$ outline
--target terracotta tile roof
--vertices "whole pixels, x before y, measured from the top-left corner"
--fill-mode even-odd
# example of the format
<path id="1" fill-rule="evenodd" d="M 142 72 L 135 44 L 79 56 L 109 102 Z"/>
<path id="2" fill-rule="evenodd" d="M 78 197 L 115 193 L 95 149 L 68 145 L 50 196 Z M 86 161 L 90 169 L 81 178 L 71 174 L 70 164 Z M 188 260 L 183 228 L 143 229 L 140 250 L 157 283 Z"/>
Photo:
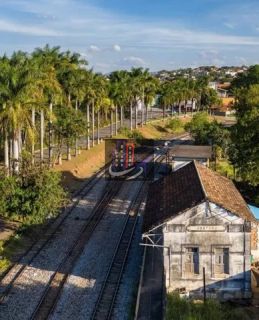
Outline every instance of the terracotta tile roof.
<path id="1" fill-rule="evenodd" d="M 231 180 L 207 168 L 200 164 L 195 163 L 197 169 L 207 197 L 207 199 L 216 204 L 235 214 L 240 217 L 250 221 L 254 221 L 255 219 L 242 196 L 237 189 L 234 184 Z"/>
<path id="2" fill-rule="evenodd" d="M 256 221 L 243 198 L 234 185 L 232 181 L 222 176 L 200 164 L 194 161 L 165 177 L 159 180 L 154 182 L 150 185 L 148 195 L 143 224 L 143 233 L 162 223 L 176 215 L 198 205 L 198 204 L 208 200 L 245 219 L 251 221 Z"/>
<path id="3" fill-rule="evenodd" d="M 203 192 L 202 187 L 193 161 L 182 168 L 159 180 L 154 182 L 150 185 L 148 195 L 143 224 L 143 231 L 147 231 L 154 226 L 158 225 L 166 220 L 179 213 L 195 206 L 205 200 L 205 195 Z"/>

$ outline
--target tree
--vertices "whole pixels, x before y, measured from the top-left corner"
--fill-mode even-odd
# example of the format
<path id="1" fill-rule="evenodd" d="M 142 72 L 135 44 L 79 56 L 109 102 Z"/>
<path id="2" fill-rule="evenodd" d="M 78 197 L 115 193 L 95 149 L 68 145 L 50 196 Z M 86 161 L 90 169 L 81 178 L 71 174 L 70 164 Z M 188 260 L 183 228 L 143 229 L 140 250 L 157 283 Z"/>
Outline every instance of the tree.
<path id="1" fill-rule="evenodd" d="M 249 68 L 247 72 L 241 73 L 233 80 L 231 87 L 233 92 L 235 92 L 236 89 L 246 88 L 247 90 L 251 85 L 258 84 L 259 84 L 259 65 L 254 65 Z"/>
<path id="2" fill-rule="evenodd" d="M 19 168 L 19 159 L 21 148 L 21 131 L 26 132 L 28 137 L 32 137 L 33 133 L 30 114 L 30 107 L 34 102 L 34 94 L 38 89 L 38 83 L 34 81 L 33 73 L 31 72 L 26 54 L 20 52 L 14 54 L 8 62 L 5 58 L 4 67 L 0 76 L 0 100 L 1 106 L 0 121 L 1 125 L 5 128 L 6 136 L 9 134 L 13 142 L 13 150 L 14 172 L 18 174 Z"/>
<path id="3" fill-rule="evenodd" d="M 214 89 L 210 88 L 206 88 L 206 90 L 203 90 L 201 96 L 201 104 L 204 110 L 210 110 L 212 106 L 214 106 L 220 103 L 220 99 L 217 94 L 217 93 Z"/>
<path id="4" fill-rule="evenodd" d="M 196 144 L 201 145 L 211 145 L 215 147 L 213 148 L 220 147 L 225 155 L 227 155 L 227 152 L 230 145 L 230 133 L 228 129 L 224 128 L 221 124 L 216 121 L 210 122 L 208 116 L 206 112 L 200 112 L 195 114 L 190 122 L 186 124 L 185 129 L 190 132 L 195 141 Z"/>
<path id="5" fill-rule="evenodd" d="M 70 147 L 72 143 L 77 138 L 85 133 L 86 129 L 86 121 L 81 112 L 71 108 L 67 108 L 60 105 L 56 107 L 55 112 L 55 117 L 56 119 L 53 124 L 56 133 L 58 137 L 58 152 L 57 157 L 61 157 L 61 151 L 63 143 L 65 142 L 67 146 L 67 159 L 69 160 L 71 156 L 70 153 Z"/>
<path id="6" fill-rule="evenodd" d="M 53 110 L 53 104 L 59 101 L 61 98 L 62 89 L 57 77 L 60 69 L 63 64 L 64 66 L 64 60 L 61 53 L 59 47 L 55 47 L 51 48 L 48 44 L 43 49 L 39 48 L 35 49 L 32 55 L 32 66 L 35 71 L 40 82 L 41 92 L 43 93 L 44 101 L 40 104 L 36 104 L 37 110 L 40 114 L 40 151 L 41 161 L 43 162 L 44 153 L 43 149 L 44 145 L 44 141 L 45 121 L 44 114 L 47 113 L 49 120 L 48 125 L 49 137 L 48 141 L 49 157 L 49 164 L 51 163 L 53 155 L 52 154 L 52 149 L 53 137 L 52 132 Z M 32 123 L 35 128 L 35 106 L 33 106 L 32 111 Z M 33 138 L 32 147 L 32 158 L 34 163 L 34 140 Z"/>
<path id="7" fill-rule="evenodd" d="M 238 170 L 239 173 L 243 180 L 255 186 L 259 184 L 259 125 L 258 127 L 259 119 L 259 84 L 253 84 L 248 87 L 243 87 L 236 90 L 236 106 L 235 104 L 237 122 L 232 131 L 232 146 L 230 150 L 230 159 L 233 164 Z"/>
<path id="8" fill-rule="evenodd" d="M 120 109 L 120 126 L 123 127 L 124 111 L 125 107 L 128 103 L 129 91 L 129 77 L 130 77 L 128 72 L 124 70 L 119 70 L 121 71 L 116 71 L 111 73 L 110 78 L 111 85 L 110 96 L 113 101 L 114 105 L 116 106 L 115 108 L 119 107 Z M 115 132 L 117 132 L 117 120 L 115 123 Z M 115 112 L 116 112 L 117 115 L 117 109 Z"/>
<path id="9" fill-rule="evenodd" d="M 8 218 L 15 218 L 27 223 L 28 224 L 36 224 L 43 223 L 48 218 L 54 217 L 65 203 L 66 195 L 60 184 L 61 178 L 60 173 L 51 171 L 43 167 L 43 168 L 31 166 L 31 161 L 22 160 L 20 175 L 5 177 L 3 172 L 0 171 L 0 214 Z"/>

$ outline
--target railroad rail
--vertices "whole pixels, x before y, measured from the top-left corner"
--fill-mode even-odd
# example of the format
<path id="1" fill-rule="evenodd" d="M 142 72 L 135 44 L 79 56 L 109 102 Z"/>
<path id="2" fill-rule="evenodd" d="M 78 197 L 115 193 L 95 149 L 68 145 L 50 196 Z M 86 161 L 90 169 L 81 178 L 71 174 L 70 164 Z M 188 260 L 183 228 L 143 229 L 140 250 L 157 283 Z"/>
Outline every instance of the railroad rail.
<path id="1" fill-rule="evenodd" d="M 141 206 L 146 195 L 147 187 L 147 183 L 145 180 L 141 185 L 138 191 L 138 194 L 134 202 L 131 207 L 127 216 L 118 242 L 116 247 L 115 252 L 113 257 L 105 279 L 103 284 L 94 310 L 91 317 L 91 320 L 105 320 L 112 319 L 112 315 L 117 295 L 127 260 L 129 252 L 135 231 L 137 224 L 138 218 L 138 214 L 140 210 Z M 158 162 L 162 162 L 164 158 L 164 153 L 157 158 Z"/>
<path id="2" fill-rule="evenodd" d="M 52 228 L 48 229 L 48 230 L 41 239 L 35 241 L 26 251 L 22 257 L 14 264 L 12 266 L 1 280 L 1 284 L 7 276 L 8 278 L 13 272 L 13 275 L 7 285 L 0 288 L 0 304 L 4 302 L 4 300 L 11 290 L 15 282 L 25 269 L 27 265 L 30 265 L 34 260 L 55 236 L 62 226 L 63 224 L 73 211 L 78 204 L 80 200 L 88 194 L 103 177 L 105 173 L 106 167 L 104 167 L 98 172 L 78 190 L 73 194 L 73 199 L 71 203 L 67 207 L 62 210 L 64 211 L 53 220 L 52 219 L 51 224 Z M 26 264 L 22 263 L 22 259 L 26 258 L 27 256 L 27 260 Z"/>
<path id="3" fill-rule="evenodd" d="M 108 185 L 105 193 L 100 202 L 98 202 L 91 215 L 88 221 L 82 229 L 77 239 L 68 253 L 60 264 L 58 268 L 52 276 L 48 284 L 40 301 L 36 307 L 33 314 L 32 313 L 31 319 L 47 319 L 50 314 L 54 308 L 58 299 L 60 293 L 66 280 L 74 265 L 77 259 L 82 252 L 86 243 L 89 239 L 94 231 L 96 227 L 102 218 L 108 206 L 112 199 L 116 196 L 120 189 L 124 181 L 111 181 Z"/>
<path id="4" fill-rule="evenodd" d="M 103 199 L 95 206 L 90 216 L 80 232 L 80 235 L 70 248 L 68 253 L 58 266 L 58 267 L 50 279 L 38 304 L 30 319 L 47 319 L 54 309 L 59 296 L 65 282 L 78 257 L 81 253 L 86 243 L 91 236 L 94 230 L 102 218 L 106 209 L 110 202 L 119 191 L 123 181 L 110 181 L 107 185 L 103 195 Z M 12 279 L 0 292 L 0 304 L 9 293 L 13 287 L 16 280 L 23 272 L 28 264 L 29 266 L 39 254 L 54 237 L 66 219 L 77 205 L 81 199 L 89 193 L 104 175 L 106 168 L 104 168 L 92 179 L 77 192 L 70 206 L 65 209 L 63 213 L 56 218 L 51 228 L 42 239 L 36 242 L 26 256 L 26 264 L 20 263 L 22 259 L 10 270 L 13 274 Z M 128 215 L 123 230 L 119 244 L 124 245 L 120 251 L 127 253 L 121 267 L 121 272 L 117 283 L 118 285 L 113 296 L 112 309 L 114 304 L 126 261 L 131 242 L 137 221 L 137 214 L 134 217 L 134 212 L 138 212 L 139 206 L 141 202 L 139 198 L 142 193 L 139 194 L 126 213 L 133 213 Z M 119 246 L 117 246 L 116 253 L 119 252 Z M 128 244 L 123 239 L 129 239 Z"/>

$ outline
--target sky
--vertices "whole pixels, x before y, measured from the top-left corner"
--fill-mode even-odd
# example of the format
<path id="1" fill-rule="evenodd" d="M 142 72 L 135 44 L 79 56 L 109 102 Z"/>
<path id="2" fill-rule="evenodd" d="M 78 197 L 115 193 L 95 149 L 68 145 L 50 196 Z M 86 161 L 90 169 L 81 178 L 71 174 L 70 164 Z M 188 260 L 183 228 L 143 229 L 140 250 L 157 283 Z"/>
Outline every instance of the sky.
<path id="1" fill-rule="evenodd" d="M 250 208 L 252 212 L 257 219 L 259 219 L 259 208 L 254 206 L 249 205 Z"/>
<path id="2" fill-rule="evenodd" d="M 95 71 L 106 73 L 119 69 L 128 69 L 134 66 L 148 68 L 152 71 L 156 71 L 164 69 L 170 70 L 186 67 L 196 67 L 202 65 L 248 65 L 259 63 L 259 0 L 128 0 L 0 0 L 0 54 L 10 54 L 17 49 L 30 52 L 36 47 L 42 47 L 47 43 L 53 46 L 59 45 L 64 50 L 78 51 Z"/>

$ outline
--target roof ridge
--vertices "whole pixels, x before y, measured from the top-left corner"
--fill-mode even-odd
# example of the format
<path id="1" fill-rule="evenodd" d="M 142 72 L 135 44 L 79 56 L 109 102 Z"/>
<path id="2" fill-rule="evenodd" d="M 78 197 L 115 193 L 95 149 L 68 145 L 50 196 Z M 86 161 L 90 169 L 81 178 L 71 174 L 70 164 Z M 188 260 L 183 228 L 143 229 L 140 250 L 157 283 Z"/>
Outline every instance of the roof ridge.
<path id="1" fill-rule="evenodd" d="M 196 160 L 193 160 L 193 162 L 196 172 L 198 176 L 199 180 L 204 196 L 206 200 L 208 200 L 208 196 L 207 194 L 201 178 L 198 168 L 196 164 Z"/>

